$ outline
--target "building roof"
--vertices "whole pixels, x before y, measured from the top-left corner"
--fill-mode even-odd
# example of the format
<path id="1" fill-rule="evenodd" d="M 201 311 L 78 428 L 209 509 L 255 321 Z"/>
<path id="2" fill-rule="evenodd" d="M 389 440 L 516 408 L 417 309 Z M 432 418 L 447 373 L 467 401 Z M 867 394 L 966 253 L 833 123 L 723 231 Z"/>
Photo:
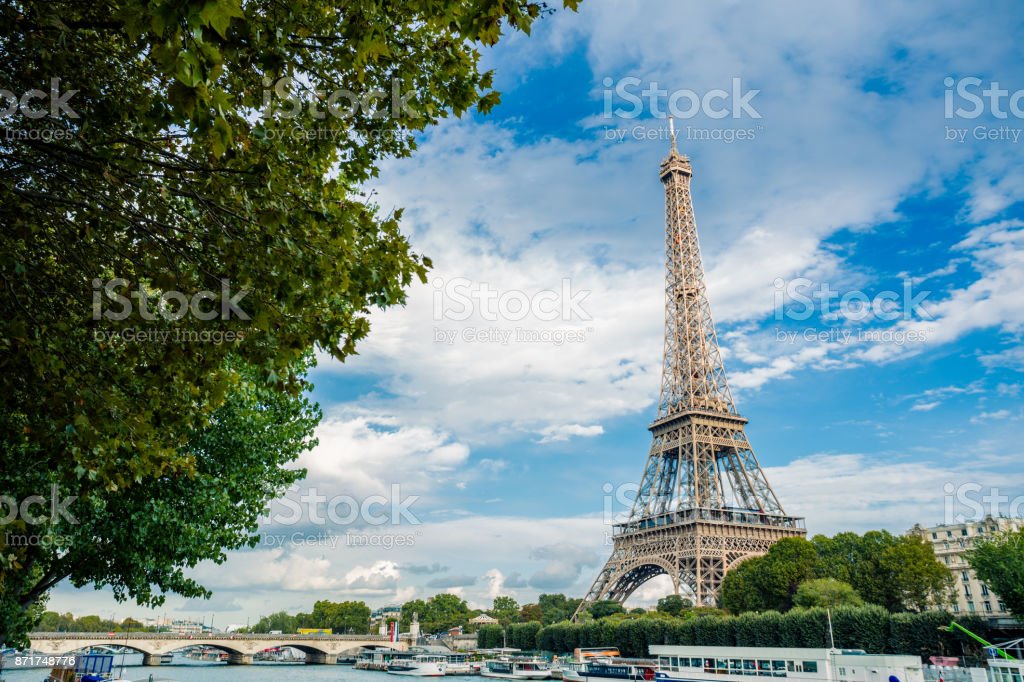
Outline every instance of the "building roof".
<path id="1" fill-rule="evenodd" d="M 483 613 L 472 619 L 469 622 L 473 624 L 491 624 L 499 622 L 497 619 L 492 617 L 485 613 Z"/>

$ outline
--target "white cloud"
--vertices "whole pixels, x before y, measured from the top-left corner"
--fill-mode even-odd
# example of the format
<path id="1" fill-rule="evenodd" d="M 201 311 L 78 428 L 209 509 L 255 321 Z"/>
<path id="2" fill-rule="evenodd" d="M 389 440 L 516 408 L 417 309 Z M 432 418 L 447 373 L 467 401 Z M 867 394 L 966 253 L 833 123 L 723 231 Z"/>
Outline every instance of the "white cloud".
<path id="1" fill-rule="evenodd" d="M 599 425 L 592 425 L 588 426 L 577 424 L 565 424 L 547 427 L 541 430 L 542 437 L 538 442 L 543 443 L 566 441 L 573 436 L 584 437 L 591 437 L 600 435 L 604 433 L 603 427 Z"/>
<path id="2" fill-rule="evenodd" d="M 1011 418 L 1013 413 L 1007 409 L 1001 409 L 993 411 L 984 411 L 971 418 L 971 423 L 975 424 L 991 420 L 1003 420 Z"/>

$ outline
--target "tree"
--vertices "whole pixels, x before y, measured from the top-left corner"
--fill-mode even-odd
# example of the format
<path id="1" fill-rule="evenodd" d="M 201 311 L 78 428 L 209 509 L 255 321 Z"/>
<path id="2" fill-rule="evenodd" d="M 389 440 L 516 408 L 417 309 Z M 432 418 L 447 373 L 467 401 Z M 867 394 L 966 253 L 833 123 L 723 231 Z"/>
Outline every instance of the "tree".
<path id="1" fill-rule="evenodd" d="M 544 622 L 544 612 L 539 604 L 526 604 L 521 608 L 519 616 L 520 620 L 524 622 Z"/>
<path id="2" fill-rule="evenodd" d="M 614 600 L 602 600 L 593 603 L 588 609 L 591 615 L 596 619 L 600 619 L 617 614 L 621 614 L 625 613 L 625 609 L 621 603 Z"/>
<path id="3" fill-rule="evenodd" d="M 38 631 L 49 632 L 53 632 L 72 631 L 75 621 L 73 614 L 69 613 L 60 614 L 52 611 L 45 611 L 37 624 Z"/>
<path id="4" fill-rule="evenodd" d="M 720 600 L 723 607 L 734 613 L 770 610 L 785 611 L 792 607 L 794 596 L 799 585 L 813 575 L 817 558 L 817 553 L 813 544 L 802 538 L 785 538 L 775 543 L 764 556 L 747 560 L 737 568 L 727 574 L 720 591 Z"/>
<path id="5" fill-rule="evenodd" d="M 263 617 L 254 625 L 249 628 L 248 632 L 259 633 L 268 633 L 272 631 L 278 631 L 285 634 L 290 634 L 295 633 L 297 626 L 297 620 L 296 616 L 291 615 L 284 611 L 279 611 Z"/>
<path id="6" fill-rule="evenodd" d="M 79 507 L 109 508 L 116 498 L 146 486 L 158 506 L 173 503 L 158 483 L 194 477 L 199 463 L 189 443 L 210 425 L 247 367 L 259 371 L 259 382 L 293 398 L 305 390 L 303 358 L 318 348 L 344 360 L 368 332 L 370 310 L 401 303 L 413 279 L 425 280 L 429 261 L 415 254 L 399 230 L 400 211 L 384 214 L 360 192 L 383 157 L 408 155 L 416 148 L 412 133 L 475 107 L 485 113 L 498 102 L 491 73 L 480 69 L 479 45 L 495 45 L 505 27 L 526 32 L 544 7 L 532 1 L 387 0 L 363 5 L 316 0 L 300 4 L 214 0 L 199 4 L 133 0 L 110 4 L 58 0 L 12 4 L 0 12 L 0 79 L 11 92 L 56 91 L 50 116 L 9 116 L 0 145 L 0 270 L 5 292 L 0 307 L 0 488 L 19 501 L 49 491 L 78 496 Z M 156 606 L 165 590 L 192 596 L 200 590 L 180 576 L 169 579 L 158 567 L 156 579 L 143 586 L 134 565 L 159 566 L 145 543 L 96 534 L 91 540 L 105 555 L 98 580 L 79 570 L 80 583 L 114 584 L 119 596 Z M 0 550 L 1 617 L 14 644 L 49 577 L 34 566 L 59 562 L 66 549 L 49 543 Z M 175 556 L 193 564 L 211 553 L 184 550 Z M 262 491 L 269 487 L 257 476 L 249 486 Z M 40 536 L 67 529 L 34 529 Z"/>
<path id="7" fill-rule="evenodd" d="M 819 555 L 814 577 L 834 579 L 849 583 L 864 601 L 882 606 L 892 612 L 910 609 L 920 610 L 932 606 L 943 606 L 947 601 L 950 578 L 948 569 L 936 560 L 930 546 L 917 537 L 894 536 L 886 531 L 870 531 L 861 536 L 851 533 L 841 533 L 832 538 L 817 535 L 812 541 Z"/>
<path id="8" fill-rule="evenodd" d="M 463 625 L 468 621 L 470 612 L 467 603 L 455 594 L 443 593 L 434 596 L 428 602 L 428 611 L 426 615 L 428 627 L 426 628 L 428 632 L 437 632 L 444 631 L 456 626 Z"/>
<path id="9" fill-rule="evenodd" d="M 519 616 L 519 606 L 515 599 L 509 596 L 498 596 L 494 598 L 492 608 L 489 613 L 495 618 L 498 619 L 502 626 L 506 627 L 517 620 Z"/>
<path id="10" fill-rule="evenodd" d="M 312 627 L 331 629 L 336 634 L 344 634 L 349 633 L 362 634 L 368 632 L 368 625 L 371 612 L 364 602 L 358 601 L 333 602 L 323 600 L 315 602 L 312 617 Z"/>
<path id="11" fill-rule="evenodd" d="M 426 620 L 429 608 L 426 601 L 420 599 L 416 599 L 405 603 L 401 608 L 401 618 L 400 623 L 402 630 L 408 631 L 412 621 L 414 614 L 417 614 L 422 629 L 429 632 L 430 630 L 427 626 Z"/>
<path id="12" fill-rule="evenodd" d="M 993 538 L 979 539 L 967 556 L 968 562 L 975 571 L 978 578 L 990 587 L 1006 605 L 1012 614 L 1020 620 L 1024 620 L 1024 527 L 1014 532 L 1007 532 Z"/>
<path id="13" fill-rule="evenodd" d="M 806 581 L 800 584 L 793 598 L 794 605 L 799 607 L 806 608 L 820 607 L 833 609 L 840 606 L 858 606 L 863 605 L 863 601 L 850 584 L 831 578 L 821 578 Z"/>
<path id="14" fill-rule="evenodd" d="M 563 594 L 541 594 L 538 598 L 538 603 L 543 613 L 543 622 L 545 625 L 567 620 L 571 617 L 582 600 L 568 598 Z"/>
<path id="15" fill-rule="evenodd" d="M 884 604 L 890 611 L 903 610 L 925 611 L 933 607 L 943 607 L 950 602 L 952 578 L 947 568 L 936 560 L 932 546 L 916 535 L 902 537 L 892 546 L 885 550 L 880 557 L 879 565 L 888 585 L 889 604 Z"/>
<path id="16" fill-rule="evenodd" d="M 201 560 L 224 561 L 224 550 L 256 545 L 258 521 L 268 503 L 304 473 L 284 466 L 317 442 L 311 436 L 320 411 L 301 396 L 293 397 L 260 383 L 253 372 L 245 372 L 206 427 L 184 447 L 193 461 L 192 474 L 144 479 L 114 495 L 78 500 L 71 509 L 76 521 L 54 524 L 57 553 L 30 554 L 38 575 L 23 571 L 4 571 L 4 590 L 0 594 L 0 622 L 4 613 L 21 613 L 24 607 L 65 577 L 78 588 L 89 583 L 109 586 L 118 601 L 133 596 L 146 603 L 161 603 L 165 592 L 172 591 L 192 597 L 207 597 L 210 592 L 183 572 Z M 17 630 L 7 630 L 8 642 L 17 641 Z"/>
<path id="17" fill-rule="evenodd" d="M 693 605 L 691 601 L 685 599 L 678 595 L 668 595 L 657 602 L 657 611 L 663 613 L 673 616 L 678 616 L 686 609 L 692 608 Z"/>

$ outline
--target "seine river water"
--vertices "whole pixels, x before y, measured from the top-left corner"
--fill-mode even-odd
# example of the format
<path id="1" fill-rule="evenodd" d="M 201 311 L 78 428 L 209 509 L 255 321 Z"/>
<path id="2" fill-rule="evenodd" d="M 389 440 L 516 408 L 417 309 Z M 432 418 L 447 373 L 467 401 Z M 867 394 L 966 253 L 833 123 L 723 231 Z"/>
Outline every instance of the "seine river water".
<path id="1" fill-rule="evenodd" d="M 212 663 L 191 662 L 177 657 L 174 664 L 155 667 L 141 667 L 141 656 L 127 655 L 122 677 L 133 682 L 148 682 L 151 674 L 154 682 L 322 682 L 392 682 L 398 678 L 383 672 L 355 670 L 350 666 L 271 663 L 258 663 L 243 666 Z M 41 668 L 16 670 L 5 669 L 0 674 L 4 682 L 43 682 L 49 670 Z M 121 656 L 115 656 L 115 675 L 119 671 Z M 467 678 L 457 677 L 454 682 L 468 682 Z"/>

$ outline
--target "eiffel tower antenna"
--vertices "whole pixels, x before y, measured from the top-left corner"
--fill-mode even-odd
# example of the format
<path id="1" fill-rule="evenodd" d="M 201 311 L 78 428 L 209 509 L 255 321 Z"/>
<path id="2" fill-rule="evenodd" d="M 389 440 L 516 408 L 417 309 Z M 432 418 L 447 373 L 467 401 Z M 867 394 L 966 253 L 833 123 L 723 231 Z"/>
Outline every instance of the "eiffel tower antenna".
<path id="1" fill-rule="evenodd" d="M 692 170 L 689 158 L 677 150 L 674 123 L 670 118 L 671 149 L 659 167 L 666 198 L 666 250 L 665 331 L 662 378 L 656 418 L 650 426 L 652 444 L 639 488 L 627 521 L 613 526 L 613 552 L 574 615 L 574 619 L 594 602 L 608 599 L 623 602 L 641 585 L 657 575 L 668 574 L 677 596 L 684 587 L 698 606 L 716 605 L 719 589 L 726 573 L 747 558 L 763 554 L 779 539 L 805 536 L 803 519 L 786 515 L 758 462 L 744 432 L 747 420 L 739 415 L 729 387 L 708 300 L 690 191 Z"/>

